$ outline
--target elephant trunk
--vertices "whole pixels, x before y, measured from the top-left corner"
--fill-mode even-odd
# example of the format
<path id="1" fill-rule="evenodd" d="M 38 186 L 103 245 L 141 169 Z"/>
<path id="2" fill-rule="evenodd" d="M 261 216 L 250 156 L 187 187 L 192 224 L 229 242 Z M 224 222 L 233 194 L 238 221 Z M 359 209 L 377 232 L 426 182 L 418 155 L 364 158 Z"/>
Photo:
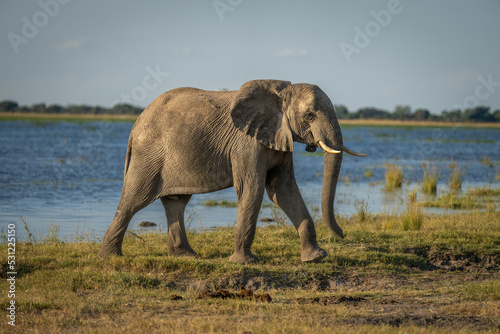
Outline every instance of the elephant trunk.
<path id="1" fill-rule="evenodd" d="M 343 238 L 343 232 L 336 222 L 334 210 L 334 204 L 336 189 L 343 157 L 343 152 L 357 156 L 366 156 L 366 154 L 357 153 L 349 149 L 344 146 L 340 127 L 336 118 L 331 119 L 327 119 L 321 122 L 316 122 L 311 127 L 312 134 L 318 146 L 324 150 L 324 170 L 322 196 L 322 213 L 323 221 L 333 233 Z"/>
<path id="2" fill-rule="evenodd" d="M 331 231 L 340 237 L 344 238 L 342 229 L 338 225 L 335 218 L 334 207 L 334 203 L 336 188 L 341 166 L 343 156 L 342 152 L 334 154 L 325 152 L 324 157 L 324 170 L 322 196 L 322 212 L 323 222 L 328 226 Z"/>

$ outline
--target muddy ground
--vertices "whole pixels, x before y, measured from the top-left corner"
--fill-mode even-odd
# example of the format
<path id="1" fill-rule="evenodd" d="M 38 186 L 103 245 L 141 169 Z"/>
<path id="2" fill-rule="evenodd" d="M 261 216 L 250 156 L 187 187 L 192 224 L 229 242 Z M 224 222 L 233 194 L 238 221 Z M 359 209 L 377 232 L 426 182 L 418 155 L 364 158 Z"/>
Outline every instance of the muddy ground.
<path id="1" fill-rule="evenodd" d="M 265 301 L 284 305 L 297 304 L 312 304 L 326 307 L 340 305 L 359 315 L 335 320 L 340 324 L 357 326 L 368 325 L 413 326 L 472 331 L 500 331 L 500 304 L 497 297 L 487 300 L 467 299 L 463 291 L 470 286 L 493 283 L 500 281 L 500 274 L 498 258 L 494 256 L 478 256 L 471 254 L 465 254 L 454 256 L 442 256 L 436 253 L 427 255 L 428 267 L 424 270 L 413 273 L 389 275 L 385 274 L 363 273 L 356 271 L 335 272 L 330 275 L 317 275 L 301 272 L 282 275 L 275 277 L 264 275 L 222 278 L 216 282 L 197 281 L 185 282 L 186 291 L 197 291 L 199 293 L 184 297 L 189 299 L 202 298 L 241 298 L 243 292 L 270 296 Z M 288 297 L 292 288 L 298 291 L 312 291 L 321 297 Z M 325 318 L 317 317 L 316 321 L 325 322 L 325 326 L 332 326 L 332 317 Z"/>
<path id="2" fill-rule="evenodd" d="M 460 291 L 446 291 L 460 285 L 492 282 L 498 279 L 498 271 L 483 273 L 449 273 L 440 271 L 415 275 L 397 275 L 387 276 L 348 274 L 339 276 L 325 277 L 321 279 L 311 278 L 303 289 L 312 289 L 317 291 L 322 297 L 286 297 L 288 289 L 281 287 L 277 289 L 265 289 L 273 278 L 261 277 L 244 277 L 230 279 L 231 283 L 220 285 L 218 290 L 203 289 L 200 293 L 185 296 L 184 299 L 248 299 L 241 292 L 248 291 L 256 296 L 266 296 L 264 300 L 254 298 L 256 302 L 267 302 L 285 305 L 296 304 L 314 304 L 326 307 L 340 305 L 351 311 L 360 311 L 358 316 L 338 319 L 334 322 L 346 325 L 388 325 L 396 327 L 407 326 L 432 327 L 453 330 L 484 331 L 500 331 L 500 303 L 496 302 L 468 301 L 461 298 Z M 318 317 L 315 321 L 324 322 L 326 327 L 332 325 L 332 317 Z M 203 286 L 203 282 L 192 282 L 199 287 Z M 259 289 L 258 294 L 252 289 Z M 243 284 L 238 289 L 237 284 Z"/>

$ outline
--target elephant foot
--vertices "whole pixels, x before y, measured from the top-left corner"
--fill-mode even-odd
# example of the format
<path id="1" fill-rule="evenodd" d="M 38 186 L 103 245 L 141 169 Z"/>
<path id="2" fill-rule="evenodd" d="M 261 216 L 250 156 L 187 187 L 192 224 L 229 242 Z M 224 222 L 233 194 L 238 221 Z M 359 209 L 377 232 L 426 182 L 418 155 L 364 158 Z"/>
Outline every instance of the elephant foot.
<path id="1" fill-rule="evenodd" d="M 188 246 L 187 248 L 180 248 L 172 249 L 168 249 L 168 252 L 169 256 L 178 257 L 190 257 L 199 258 L 199 256 L 192 248 Z"/>
<path id="2" fill-rule="evenodd" d="M 305 263 L 308 262 L 317 262 L 323 259 L 328 255 L 326 251 L 322 249 L 318 246 L 315 247 L 307 251 L 303 250 L 301 256 L 301 261 Z"/>
<path id="3" fill-rule="evenodd" d="M 110 256 L 123 256 L 123 254 L 121 249 L 122 248 L 115 245 L 109 244 L 102 244 L 100 249 L 98 253 L 98 256 L 101 258 L 106 258 Z"/>
<path id="4" fill-rule="evenodd" d="M 241 264 L 254 263 L 258 262 L 259 261 L 257 257 L 255 256 L 250 252 L 240 253 L 242 252 L 234 252 L 229 259 L 230 262 Z"/>

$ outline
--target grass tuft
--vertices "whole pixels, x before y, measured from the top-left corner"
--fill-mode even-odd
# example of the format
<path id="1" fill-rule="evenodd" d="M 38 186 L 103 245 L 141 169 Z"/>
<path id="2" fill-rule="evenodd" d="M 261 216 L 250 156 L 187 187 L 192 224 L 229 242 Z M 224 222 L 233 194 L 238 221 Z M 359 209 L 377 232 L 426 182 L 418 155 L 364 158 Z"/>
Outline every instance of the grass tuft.
<path id="1" fill-rule="evenodd" d="M 493 164 L 491 158 L 489 156 L 485 156 L 479 161 L 483 164 L 489 167 L 490 168 L 494 167 L 493 166 Z"/>
<path id="2" fill-rule="evenodd" d="M 348 186 L 350 185 L 350 180 L 348 175 L 346 175 L 344 179 L 345 185 Z"/>
<path id="3" fill-rule="evenodd" d="M 284 212 L 276 205 L 273 205 L 271 209 L 271 217 L 277 226 L 287 226 L 288 224 L 288 219 Z"/>
<path id="4" fill-rule="evenodd" d="M 437 187 L 438 181 L 440 176 L 435 165 L 431 167 L 429 163 L 425 165 L 423 162 L 422 166 L 423 172 L 423 182 L 421 188 L 422 192 L 426 194 L 433 195 L 437 194 Z"/>
<path id="5" fill-rule="evenodd" d="M 364 176 L 367 178 L 369 178 L 373 176 L 373 170 L 371 169 L 366 169 L 364 172 Z"/>
<path id="6" fill-rule="evenodd" d="M 46 237 L 44 238 L 44 242 L 47 243 L 60 243 L 61 241 L 59 236 L 60 226 L 55 223 L 55 221 L 52 221 L 48 227 L 48 231 Z"/>
<path id="7" fill-rule="evenodd" d="M 417 202 L 418 193 L 417 189 L 414 189 L 408 196 L 408 203 L 409 203 L 413 204 Z"/>
<path id="8" fill-rule="evenodd" d="M 487 187 L 480 187 L 476 188 L 468 189 L 467 194 L 471 196 L 486 197 L 500 197 L 500 188 L 496 189 L 491 188 Z"/>
<path id="9" fill-rule="evenodd" d="M 364 222 L 368 220 L 371 216 L 371 211 L 370 213 L 368 206 L 368 204 L 364 199 L 360 201 L 356 208 L 358 220 L 361 222 Z"/>
<path id="10" fill-rule="evenodd" d="M 237 207 L 238 205 L 236 201 L 220 200 L 219 201 L 215 200 L 206 200 L 202 203 L 204 206 L 208 206 L 215 207 L 213 206 L 226 207 Z"/>
<path id="11" fill-rule="evenodd" d="M 386 183 L 385 190 L 388 191 L 392 191 L 401 188 L 402 183 L 403 179 L 403 173 L 401 169 L 396 165 L 398 164 L 387 164 L 386 166 L 385 179 Z"/>
<path id="12" fill-rule="evenodd" d="M 457 193 L 461 191 L 461 188 L 465 173 L 458 165 L 455 165 L 452 170 L 450 175 L 449 182 L 449 186 L 450 192 Z"/>
<path id="13" fill-rule="evenodd" d="M 402 227 L 404 231 L 413 230 L 420 230 L 422 227 L 424 218 L 424 214 L 422 208 L 418 203 L 414 202 L 405 202 L 404 212 L 402 216 Z"/>
<path id="14" fill-rule="evenodd" d="M 436 199 L 425 201 L 421 203 L 423 206 L 430 207 L 434 207 L 454 209 L 463 209 L 467 210 L 476 209 L 486 209 L 487 212 L 494 212 L 500 203 L 500 189 L 494 189 L 486 187 L 480 187 L 478 188 L 469 189 L 466 193 L 462 195 L 451 193 L 444 194 Z"/>
<path id="15" fill-rule="evenodd" d="M 446 193 L 436 199 L 422 202 L 421 204 L 426 207 L 433 207 L 453 209 L 475 209 L 484 208 L 484 204 L 479 202 L 473 197 L 467 195 L 461 196 L 454 194 L 450 193 Z"/>

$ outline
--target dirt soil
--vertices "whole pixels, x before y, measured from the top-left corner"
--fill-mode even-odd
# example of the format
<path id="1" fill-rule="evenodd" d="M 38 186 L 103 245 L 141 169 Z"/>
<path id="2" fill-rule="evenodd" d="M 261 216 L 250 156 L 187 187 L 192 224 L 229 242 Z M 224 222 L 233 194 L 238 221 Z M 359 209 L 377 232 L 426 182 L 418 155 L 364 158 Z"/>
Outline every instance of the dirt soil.
<path id="1" fill-rule="evenodd" d="M 355 312 L 359 311 L 359 315 L 340 318 L 334 321 L 342 324 L 355 326 L 364 325 L 414 326 L 471 331 L 500 331 L 500 305 L 496 299 L 485 301 L 462 298 L 462 290 L 472 285 L 498 282 L 500 276 L 498 258 L 493 256 L 480 256 L 463 254 L 455 256 L 444 256 L 430 251 L 427 256 L 429 264 L 428 269 L 409 274 L 396 274 L 392 275 L 368 273 L 347 270 L 322 276 L 302 272 L 294 274 L 286 274 L 280 277 L 260 276 L 247 276 L 223 278 L 215 285 L 219 291 L 203 289 L 198 298 L 229 298 L 252 299 L 282 304 L 311 304 L 328 306 L 335 305 L 342 305 Z M 277 293 L 284 292 L 282 296 L 287 296 L 287 290 L 300 289 L 317 291 L 322 297 L 301 298 L 271 297 L 266 291 L 273 288 Z M 331 325 L 331 317 L 314 319 Z M 258 299 L 254 291 L 259 289 L 263 296 L 263 300 Z M 197 287 L 204 287 L 203 282 L 196 282 Z M 225 289 L 239 289 L 239 292 L 231 292 Z"/>
<path id="2" fill-rule="evenodd" d="M 461 299 L 461 291 L 457 287 L 498 281 L 499 271 L 491 265 L 491 259 L 484 259 L 483 271 L 455 270 L 461 264 L 470 267 L 470 262 L 474 262 L 473 266 L 478 266 L 478 262 L 462 259 L 443 259 L 447 262 L 442 266 L 453 270 L 435 269 L 414 274 L 398 274 L 392 275 L 362 274 L 354 272 L 336 273 L 329 276 L 301 276 L 299 281 L 288 276 L 287 282 L 302 282 L 301 286 L 294 286 L 300 289 L 312 289 L 323 295 L 322 297 L 301 298 L 271 297 L 267 292 L 267 287 L 277 289 L 277 293 L 288 290 L 282 282 L 276 282 L 276 277 L 237 277 L 221 280 L 218 291 L 203 290 L 197 298 L 227 298 L 250 299 L 282 304 L 312 304 L 325 306 L 342 305 L 355 312 L 359 310 L 359 315 L 340 318 L 336 320 L 340 324 L 356 326 L 367 325 L 413 326 L 472 331 L 500 331 L 500 304 L 496 301 L 473 301 Z M 314 319 L 320 322 L 324 321 L 326 326 L 331 325 L 332 319 L 330 317 Z M 235 289 L 239 285 L 239 292 L 231 292 L 224 289 Z M 259 296 L 252 291 L 258 289 L 263 293 Z M 448 266 L 449 262 L 454 262 L 454 266 Z M 440 260 L 435 259 L 437 265 Z"/>
<path id="3" fill-rule="evenodd" d="M 339 304 L 363 311 L 366 315 L 343 318 L 341 323 L 351 325 L 388 325 L 396 327 L 405 326 L 410 326 L 446 328 L 452 330 L 466 330 L 471 331 L 500 330 L 500 310 L 498 303 L 494 305 L 478 302 L 463 302 L 456 297 L 445 294 L 436 294 L 425 296 L 402 293 L 395 291 L 403 289 L 410 291 L 418 289 L 425 290 L 437 289 L 444 284 L 452 286 L 464 281 L 485 282 L 495 279 L 490 275 L 470 277 L 457 277 L 445 274 L 441 277 L 422 277 L 416 280 L 410 278 L 398 276 L 380 278 L 374 277 L 354 278 L 345 282 L 349 292 L 360 292 L 377 291 L 373 294 L 367 293 L 363 297 L 341 294 L 336 294 L 324 297 L 306 298 L 298 298 L 289 302 L 304 304 L 313 304 L 328 305 Z M 382 289 L 380 292 L 375 289 Z"/>
<path id="4" fill-rule="evenodd" d="M 254 300 L 260 302 L 272 302 L 272 298 L 268 293 L 260 294 L 256 294 L 251 290 L 247 288 L 246 290 L 244 286 L 240 286 L 240 292 L 235 293 L 225 290 L 212 291 L 208 290 L 203 291 L 197 298 L 198 299 L 218 298 L 223 299 L 229 298 L 232 299 L 239 299 Z"/>

